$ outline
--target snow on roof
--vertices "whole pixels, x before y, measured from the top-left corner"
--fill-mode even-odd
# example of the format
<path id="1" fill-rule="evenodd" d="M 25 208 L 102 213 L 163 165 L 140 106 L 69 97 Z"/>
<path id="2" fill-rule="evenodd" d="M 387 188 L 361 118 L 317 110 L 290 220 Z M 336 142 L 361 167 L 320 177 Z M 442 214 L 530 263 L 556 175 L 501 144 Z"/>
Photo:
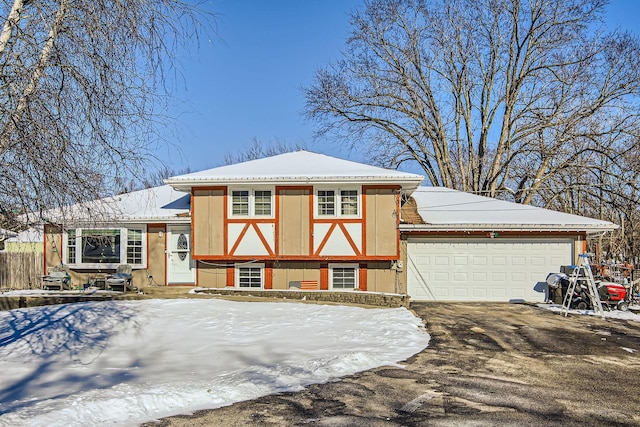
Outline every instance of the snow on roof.
<path id="1" fill-rule="evenodd" d="M 25 230 L 21 231 L 17 233 L 13 233 L 13 235 L 7 239 L 7 242 L 17 242 L 24 243 L 43 242 L 43 230 L 40 228 L 32 227 Z"/>
<path id="2" fill-rule="evenodd" d="M 527 205 L 518 204 L 441 187 L 418 187 L 411 196 L 416 200 L 418 212 L 426 224 L 404 224 L 400 226 L 404 230 L 432 230 L 436 229 L 473 230 L 501 229 L 506 230 L 543 230 L 566 231 L 582 231 L 595 232 L 612 230 L 619 227 L 611 222 L 564 213 Z"/>
<path id="3" fill-rule="evenodd" d="M 188 217 L 190 206 L 190 195 L 174 189 L 167 185 L 122 194 L 90 202 L 69 206 L 62 209 L 56 209 L 45 213 L 45 219 L 55 223 L 84 222 L 88 221 L 97 222 L 113 221 L 144 222 L 188 221 Z M 184 215 L 185 219 L 179 219 Z"/>
<path id="4" fill-rule="evenodd" d="M 208 185 L 215 183 L 244 183 L 258 181 L 267 184 L 335 183 L 356 182 L 365 184 L 380 183 L 396 183 L 408 191 L 412 191 L 423 181 L 424 177 L 420 175 L 402 172 L 364 164 L 312 152 L 301 150 L 269 157 L 177 176 L 170 178 L 164 181 L 175 188 L 186 190 L 193 186 Z"/>

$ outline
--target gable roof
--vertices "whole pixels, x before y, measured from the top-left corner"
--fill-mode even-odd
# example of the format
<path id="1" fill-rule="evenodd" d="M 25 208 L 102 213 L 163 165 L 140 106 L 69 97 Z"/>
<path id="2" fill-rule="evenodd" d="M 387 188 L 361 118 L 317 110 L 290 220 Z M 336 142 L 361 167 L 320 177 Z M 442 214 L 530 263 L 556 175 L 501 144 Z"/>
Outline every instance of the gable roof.
<path id="1" fill-rule="evenodd" d="M 118 222 L 148 223 L 189 222 L 190 202 L 190 195 L 173 189 L 167 185 L 122 194 L 102 199 L 51 210 L 44 213 L 45 218 L 48 222 L 70 224 Z"/>
<path id="2" fill-rule="evenodd" d="M 416 203 L 418 212 L 425 224 L 401 224 L 402 231 L 448 230 L 481 231 L 492 230 L 539 231 L 575 231 L 598 232 L 613 230 L 619 227 L 610 222 L 550 210 L 528 205 L 524 205 L 476 195 L 441 187 L 420 187 L 411 195 Z"/>
<path id="3" fill-rule="evenodd" d="M 179 190 L 187 191 L 192 187 L 203 186 L 215 184 L 246 184 L 257 182 L 264 184 L 280 185 L 289 184 L 333 184 L 342 183 L 375 184 L 397 184 L 410 193 L 424 180 L 423 176 L 364 164 L 321 154 L 301 150 L 269 157 L 177 176 L 165 180 L 166 183 Z"/>

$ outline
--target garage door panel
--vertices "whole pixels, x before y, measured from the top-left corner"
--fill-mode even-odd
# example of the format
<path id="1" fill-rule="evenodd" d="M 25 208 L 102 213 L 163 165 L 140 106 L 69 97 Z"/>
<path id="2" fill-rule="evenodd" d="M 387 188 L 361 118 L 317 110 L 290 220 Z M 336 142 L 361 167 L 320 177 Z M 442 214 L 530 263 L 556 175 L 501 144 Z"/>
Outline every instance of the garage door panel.
<path id="1" fill-rule="evenodd" d="M 491 265 L 498 266 L 504 266 L 507 264 L 506 257 L 500 256 L 495 256 L 491 257 Z"/>
<path id="2" fill-rule="evenodd" d="M 533 266 L 544 266 L 545 264 L 545 258 L 542 256 L 532 256 L 530 259 L 532 267 Z"/>
<path id="3" fill-rule="evenodd" d="M 527 277 L 528 276 L 524 273 L 520 272 L 515 272 L 511 274 L 511 280 L 521 282 L 526 281 Z"/>
<path id="4" fill-rule="evenodd" d="M 455 299 L 465 299 L 469 297 L 468 291 L 470 291 L 466 288 L 455 288 L 454 291 L 454 295 L 453 295 Z"/>
<path id="5" fill-rule="evenodd" d="M 517 267 L 521 266 L 525 266 L 527 264 L 526 259 L 524 256 L 512 256 L 511 259 L 511 265 Z"/>
<path id="6" fill-rule="evenodd" d="M 468 257 L 466 256 L 454 256 L 454 265 L 459 266 L 467 266 L 468 264 Z"/>
<path id="7" fill-rule="evenodd" d="M 430 258 L 429 256 L 419 255 L 420 256 L 416 256 L 416 263 L 420 265 L 429 265 L 430 263 Z"/>
<path id="8" fill-rule="evenodd" d="M 408 292 L 413 300 L 468 300 L 506 301 L 513 300 L 544 301 L 546 294 L 533 290 L 537 282 L 544 282 L 549 272 L 558 271 L 560 266 L 571 263 L 573 243 L 570 239 L 556 241 L 538 240 L 493 239 L 480 241 L 455 239 L 431 241 L 419 240 L 414 241 L 410 239 L 407 246 L 408 256 Z"/>
<path id="9" fill-rule="evenodd" d="M 449 272 L 437 271 L 436 271 L 434 275 L 434 279 L 435 281 L 444 282 L 448 282 L 449 280 Z"/>
<path id="10" fill-rule="evenodd" d="M 492 288 L 488 290 L 490 290 L 490 294 L 493 300 L 503 300 L 507 298 L 507 293 L 506 289 L 502 288 Z"/>
<path id="11" fill-rule="evenodd" d="M 505 282 L 507 278 L 507 276 L 505 272 L 501 271 L 494 271 L 490 272 L 491 276 L 491 280 L 495 282 Z"/>
<path id="12" fill-rule="evenodd" d="M 473 281 L 478 282 L 484 282 L 488 280 L 488 276 L 487 272 L 478 272 L 474 271 L 473 274 Z"/>
<path id="13" fill-rule="evenodd" d="M 483 300 L 487 299 L 487 294 L 486 289 L 473 289 L 471 298 L 475 300 Z"/>
<path id="14" fill-rule="evenodd" d="M 450 290 L 449 288 L 440 287 L 436 287 L 434 293 L 438 299 L 446 300 L 447 299 L 451 299 L 449 294 Z"/>
<path id="15" fill-rule="evenodd" d="M 436 256 L 435 259 L 435 265 L 443 266 L 444 265 L 448 266 L 450 262 L 450 258 L 449 257 L 441 256 Z"/>
<path id="16" fill-rule="evenodd" d="M 456 282 L 462 282 L 467 283 L 469 280 L 467 272 L 454 272 L 453 277 L 453 281 Z"/>

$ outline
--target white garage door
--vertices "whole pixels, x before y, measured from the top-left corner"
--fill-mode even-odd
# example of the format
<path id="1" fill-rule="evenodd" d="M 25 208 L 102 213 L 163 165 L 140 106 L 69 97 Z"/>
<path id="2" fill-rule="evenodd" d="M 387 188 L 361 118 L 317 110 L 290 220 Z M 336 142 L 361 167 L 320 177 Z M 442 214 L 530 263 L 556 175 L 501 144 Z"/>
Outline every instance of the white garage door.
<path id="1" fill-rule="evenodd" d="M 558 272 L 561 265 L 572 264 L 572 240 L 527 240 L 499 238 L 500 239 L 453 239 L 449 240 L 409 239 L 407 245 L 407 253 L 408 293 L 412 300 L 513 301 L 521 300 L 532 301 L 544 301 L 546 297 L 546 285 L 545 280 L 549 272 Z"/>

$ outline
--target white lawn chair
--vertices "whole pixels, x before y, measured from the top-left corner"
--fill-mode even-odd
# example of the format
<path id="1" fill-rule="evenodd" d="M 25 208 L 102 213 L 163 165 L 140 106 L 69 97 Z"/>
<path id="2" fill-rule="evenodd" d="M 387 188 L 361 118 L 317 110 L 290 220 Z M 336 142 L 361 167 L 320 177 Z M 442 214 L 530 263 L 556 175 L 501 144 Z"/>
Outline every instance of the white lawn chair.
<path id="1" fill-rule="evenodd" d="M 71 288 L 71 278 L 69 274 L 64 267 L 54 267 L 49 270 L 49 273 L 41 278 L 41 283 L 42 289 L 47 290 L 67 290 Z"/>

